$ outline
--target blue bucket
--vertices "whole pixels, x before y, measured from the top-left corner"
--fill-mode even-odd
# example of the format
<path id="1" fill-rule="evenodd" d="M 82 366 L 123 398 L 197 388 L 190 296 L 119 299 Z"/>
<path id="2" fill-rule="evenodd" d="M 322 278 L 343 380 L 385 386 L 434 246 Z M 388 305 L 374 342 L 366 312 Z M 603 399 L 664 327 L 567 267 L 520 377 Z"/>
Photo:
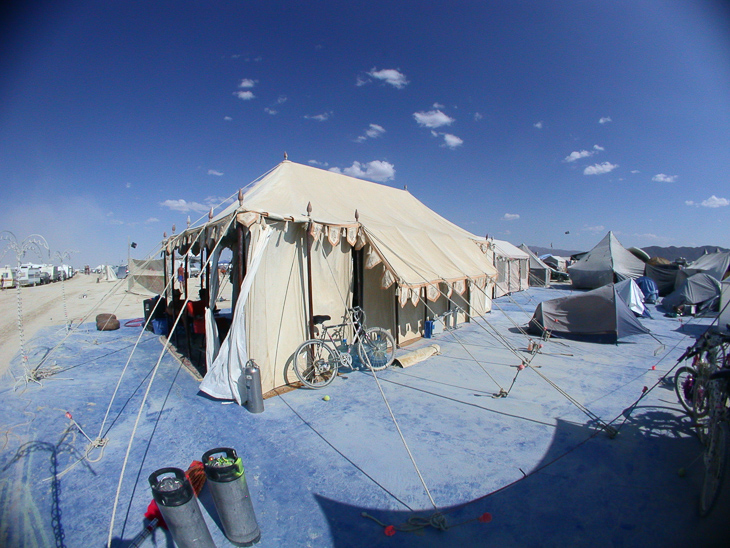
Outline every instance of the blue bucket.
<path id="1" fill-rule="evenodd" d="M 432 320 L 428 320 L 425 322 L 424 333 L 424 338 L 431 338 L 433 334 L 434 321 Z"/>

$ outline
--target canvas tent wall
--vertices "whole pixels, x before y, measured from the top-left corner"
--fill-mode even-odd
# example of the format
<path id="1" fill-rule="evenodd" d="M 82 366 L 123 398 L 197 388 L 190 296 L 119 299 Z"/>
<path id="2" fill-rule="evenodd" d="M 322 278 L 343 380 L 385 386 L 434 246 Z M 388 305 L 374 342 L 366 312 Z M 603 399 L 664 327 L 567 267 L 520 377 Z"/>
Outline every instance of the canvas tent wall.
<path id="1" fill-rule="evenodd" d="M 118 279 L 114 268 L 110 265 L 100 265 L 100 271 L 99 275 L 97 279 L 101 281 L 117 281 Z"/>
<path id="2" fill-rule="evenodd" d="M 679 265 L 674 263 L 666 264 L 658 264 L 646 263 L 645 268 L 645 274 L 653 280 L 654 280 L 657 285 L 660 296 L 667 296 L 675 290 L 675 285 L 680 267 Z"/>
<path id="3" fill-rule="evenodd" d="M 130 259 L 128 279 L 128 291 L 131 293 L 160 295 L 164 292 L 165 286 L 165 278 L 163 270 L 163 259 L 152 259 L 144 260 Z"/>
<path id="4" fill-rule="evenodd" d="M 638 278 L 644 274 L 644 263 L 623 247 L 610 230 L 603 239 L 580 260 L 568 268 L 569 273 L 573 287 L 579 289 L 592 289 L 629 278 Z"/>
<path id="5" fill-rule="evenodd" d="M 497 271 L 497 277 L 494 289 L 494 296 L 495 298 L 515 292 L 526 290 L 529 286 L 529 256 L 523 251 L 509 242 L 494 239 L 490 241 L 493 257 L 494 265 Z"/>
<path id="6" fill-rule="evenodd" d="M 725 333 L 730 333 L 730 279 L 727 279 L 722 282 L 721 288 L 720 311 L 718 317 L 718 328 Z"/>
<path id="7" fill-rule="evenodd" d="M 209 370 L 200 388 L 215 397 L 240 399 L 237 382 L 248 358 L 254 359 L 261 369 L 263 389 L 267 391 L 296 380 L 287 365 L 298 345 L 309 337 L 310 301 L 313 314 L 328 314 L 339 324 L 347 307 L 357 303 L 365 309 L 368 325 L 388 328 L 402 343 L 419 336 L 427 316 L 438 314 L 456 306 L 463 310 L 458 317 L 463 322 L 468 315 L 481 315 L 491 309 L 491 284 L 497 273 L 486 255 L 486 241 L 456 226 L 425 206 L 408 192 L 295 163 L 286 160 L 266 174 L 235 202 L 200 228 L 189 229 L 166 242 L 170 251 L 198 253 L 202 248 L 209 249 L 205 256 L 216 257 L 209 252 L 220 242 L 236 251 L 233 258 L 234 310 L 230 333 L 216 353 L 215 323 L 208 317 L 206 334 Z M 214 303 L 215 288 L 211 286 L 211 299 Z"/>
<path id="8" fill-rule="evenodd" d="M 551 272 L 551 268 L 541 260 L 529 249 L 527 245 L 523 243 L 518 247 L 528 255 L 529 259 L 529 279 L 528 281 L 530 286 L 548 287 L 550 284 Z"/>
<path id="9" fill-rule="evenodd" d="M 631 335 L 649 333 L 648 329 L 643 326 L 619 295 L 614 284 L 609 284 L 594 290 L 543 302 L 538 305 L 528 327 L 530 332 L 541 335 L 545 332 L 569 337 L 586 338 L 599 342 L 614 342 Z"/>
<path id="10" fill-rule="evenodd" d="M 713 308 L 719 299 L 721 287 L 721 282 L 709 274 L 701 272 L 693 275 L 682 282 L 679 288 L 662 300 L 662 306 L 666 311 L 671 312 L 677 310 L 680 306 L 687 305 L 697 305 L 698 309 Z"/>

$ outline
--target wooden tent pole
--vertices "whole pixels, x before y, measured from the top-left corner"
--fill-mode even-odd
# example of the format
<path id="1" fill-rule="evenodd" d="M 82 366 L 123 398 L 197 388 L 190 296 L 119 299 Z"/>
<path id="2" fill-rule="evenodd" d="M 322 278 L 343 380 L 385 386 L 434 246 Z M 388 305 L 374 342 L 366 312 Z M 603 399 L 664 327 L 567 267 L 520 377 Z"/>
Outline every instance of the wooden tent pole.
<path id="1" fill-rule="evenodd" d="M 395 296 L 395 331 L 395 337 L 396 347 L 400 348 L 399 333 L 399 293 L 402 289 L 397 284 L 394 292 Z"/>
<path id="2" fill-rule="evenodd" d="M 314 316 L 313 312 L 314 308 L 313 301 L 313 291 L 312 268 L 311 256 L 313 245 L 313 237 L 311 233 L 313 228 L 313 223 L 311 219 L 312 206 L 310 201 L 307 206 L 307 213 L 310 218 L 306 231 L 307 245 L 307 271 L 308 285 L 309 331 L 310 340 L 314 338 Z"/>
<path id="3" fill-rule="evenodd" d="M 167 244 L 166 242 L 167 236 L 165 231 L 163 234 L 163 240 L 164 244 L 163 251 L 163 293 L 165 298 L 167 298 Z"/>

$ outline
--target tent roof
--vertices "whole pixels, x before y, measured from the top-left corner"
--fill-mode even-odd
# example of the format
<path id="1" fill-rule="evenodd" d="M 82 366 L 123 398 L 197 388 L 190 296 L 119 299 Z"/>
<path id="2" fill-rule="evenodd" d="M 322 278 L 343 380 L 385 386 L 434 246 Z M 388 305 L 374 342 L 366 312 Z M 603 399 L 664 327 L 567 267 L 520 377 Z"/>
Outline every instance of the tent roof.
<path id="1" fill-rule="evenodd" d="M 544 269 L 549 270 L 552 268 L 547 265 L 537 256 L 529 249 L 527 245 L 523 243 L 518 247 L 523 251 L 529 256 L 529 265 L 531 269 Z"/>
<path id="2" fill-rule="evenodd" d="M 528 254 L 518 247 L 506 241 L 493 239 L 492 243 L 494 247 L 495 256 L 516 259 L 527 259 L 529 258 Z"/>
<path id="3" fill-rule="evenodd" d="M 706 273 L 721 281 L 730 266 L 730 252 L 718 252 L 703 255 L 691 264 L 687 266 L 687 273 L 691 275 L 697 273 L 702 272 Z"/>
<path id="4" fill-rule="evenodd" d="M 643 275 L 645 266 L 643 262 L 622 246 L 610 230 L 599 243 L 577 262 L 568 269 L 576 287 L 596 287 L 605 283 L 604 279 L 598 274 L 610 272 L 615 273 L 618 279 L 635 278 Z"/>
<path id="5" fill-rule="evenodd" d="M 259 216 L 269 219 L 303 223 L 311 222 L 331 228 L 356 228 L 361 225 L 369 241 L 401 285 L 420 286 L 432 281 L 492 277 L 497 273 L 478 243 L 485 244 L 485 239 L 472 234 L 437 214 L 406 191 L 285 160 L 263 176 L 244 194 L 242 205 L 236 201 L 209 222 L 213 225 L 221 225 L 234 214 L 241 216 Z M 311 217 L 307 214 L 308 203 L 312 206 Z M 191 235 L 199 229 L 189 229 L 185 232 Z M 359 216 L 359 224 L 355 218 L 356 209 Z"/>

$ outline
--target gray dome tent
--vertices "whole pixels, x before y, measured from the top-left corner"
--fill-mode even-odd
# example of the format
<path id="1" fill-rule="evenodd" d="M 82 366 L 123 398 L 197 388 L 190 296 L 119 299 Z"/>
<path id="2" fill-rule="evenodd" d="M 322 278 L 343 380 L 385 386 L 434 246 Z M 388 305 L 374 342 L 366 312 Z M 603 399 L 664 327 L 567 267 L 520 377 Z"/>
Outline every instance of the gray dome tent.
<path id="1" fill-rule="evenodd" d="M 661 305 L 668 312 L 673 312 L 679 307 L 685 305 L 697 305 L 700 310 L 711 308 L 718 302 L 721 291 L 721 282 L 717 279 L 709 274 L 701 272 L 688 277 L 673 293 L 663 298 Z"/>
<path id="2" fill-rule="evenodd" d="M 610 230 L 605 237 L 591 250 L 577 262 L 568 268 L 573 287 L 580 289 L 594 289 L 604 285 L 630 278 L 636 278 L 644 275 L 644 263 L 623 247 Z"/>
<path id="3" fill-rule="evenodd" d="M 537 307 L 528 328 L 531 333 L 540 335 L 547 331 L 553 334 L 577 338 L 587 338 L 594 341 L 614 343 L 623 338 L 632 335 L 649 333 L 648 329 L 641 323 L 620 296 L 614 284 L 609 284 L 594 290 L 542 302 Z"/>

